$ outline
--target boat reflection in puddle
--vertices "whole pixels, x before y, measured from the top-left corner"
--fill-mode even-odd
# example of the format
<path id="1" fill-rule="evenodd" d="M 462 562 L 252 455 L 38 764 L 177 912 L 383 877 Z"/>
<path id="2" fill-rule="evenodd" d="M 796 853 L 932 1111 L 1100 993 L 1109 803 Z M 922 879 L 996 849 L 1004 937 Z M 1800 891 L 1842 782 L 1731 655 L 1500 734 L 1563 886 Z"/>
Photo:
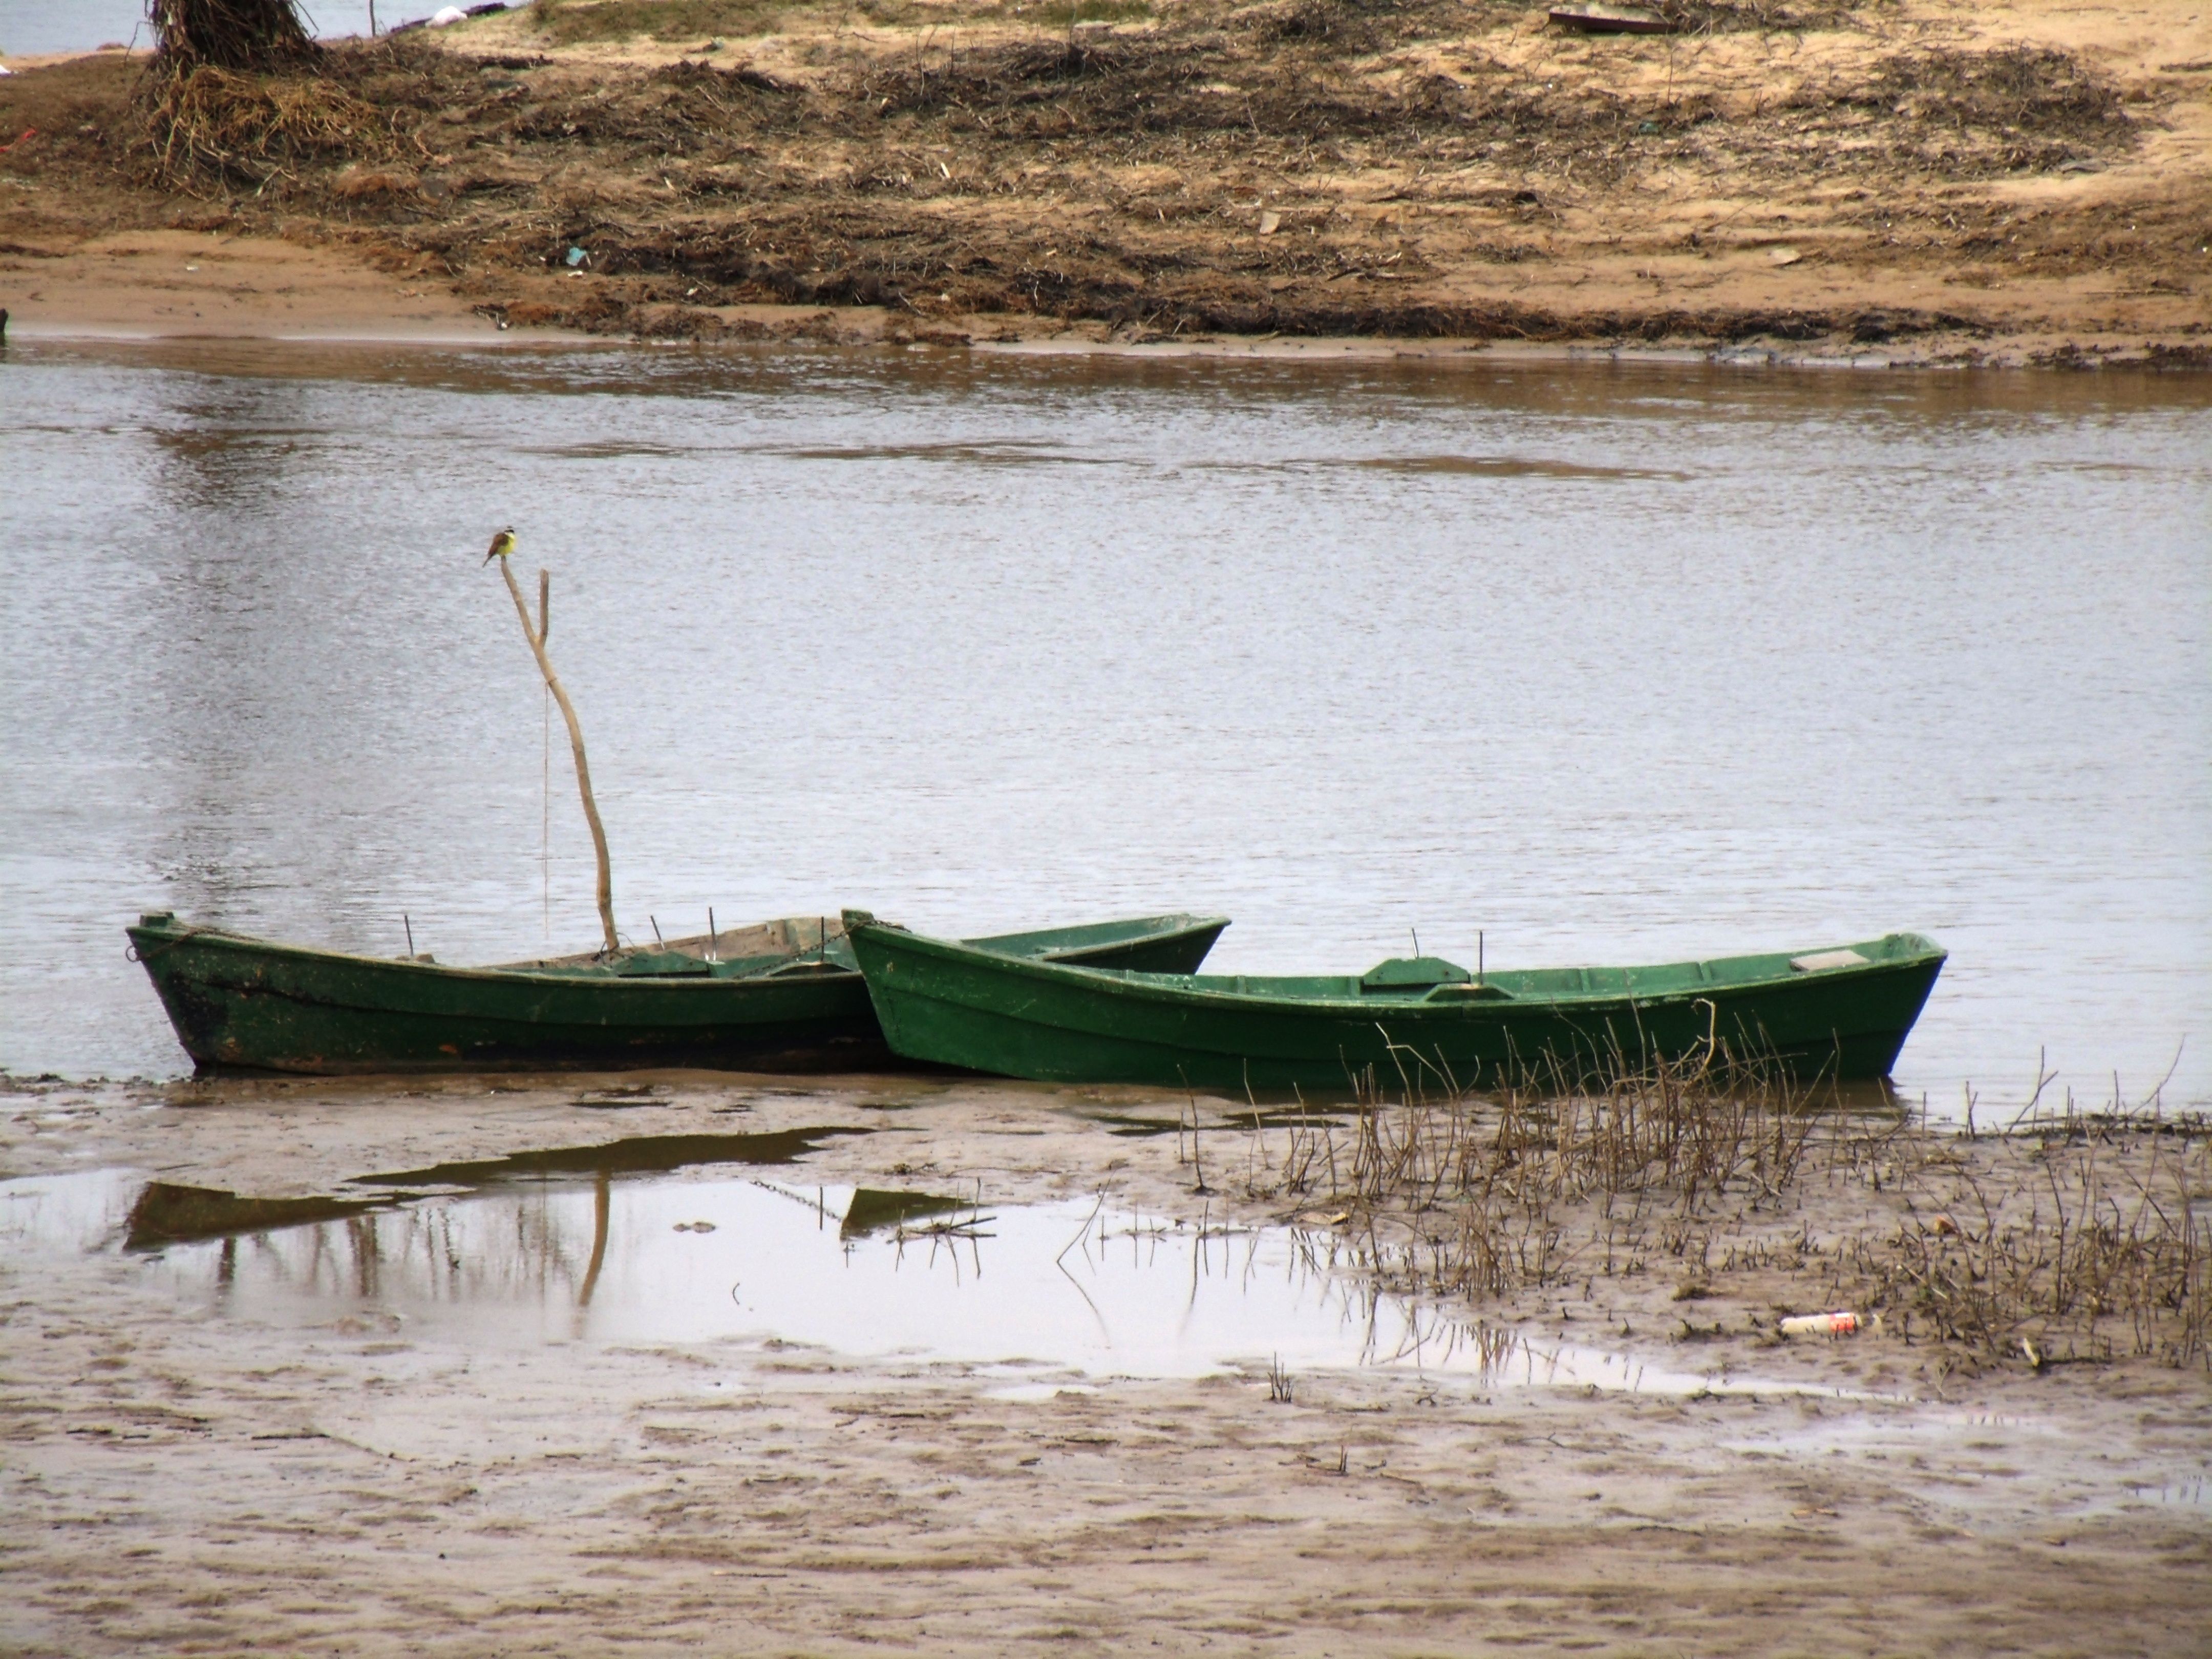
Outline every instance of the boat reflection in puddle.
<path id="1" fill-rule="evenodd" d="M 1079 1376 L 1181 1376 L 1279 1364 L 1293 1373 L 1371 1367 L 1466 1377 L 1479 1387 L 1560 1386 L 1656 1393 L 1784 1392 L 1790 1384 L 1668 1369 L 1632 1355 L 1555 1344 L 1373 1292 L 1339 1260 L 1340 1241 L 1326 1230 L 1224 1228 L 1115 1211 L 1096 1200 L 999 1206 L 955 1194 L 799 1184 L 729 1171 L 727 1158 L 794 1148 L 703 1146 L 747 1137 L 672 1137 L 362 1178 L 357 1197 L 262 1200 L 105 1172 L 0 1183 L 0 1246 L 137 1255 L 146 1282 L 231 1316 L 306 1328 L 364 1318 L 396 1325 L 413 1341 L 460 1344 L 740 1342 L 817 1346 L 847 1356 L 1015 1368 L 1009 1382 L 1052 1371 Z"/>

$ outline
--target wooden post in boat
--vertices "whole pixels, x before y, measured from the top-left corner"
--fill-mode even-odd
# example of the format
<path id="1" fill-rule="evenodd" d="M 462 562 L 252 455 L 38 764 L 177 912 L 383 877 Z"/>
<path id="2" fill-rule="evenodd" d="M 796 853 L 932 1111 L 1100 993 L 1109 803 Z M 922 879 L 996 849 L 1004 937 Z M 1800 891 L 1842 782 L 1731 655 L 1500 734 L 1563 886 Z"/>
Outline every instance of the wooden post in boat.
<path id="1" fill-rule="evenodd" d="M 591 786 L 584 741 L 577 715 L 550 663 L 544 642 L 550 629 L 550 573 L 540 570 L 540 621 L 534 626 L 521 588 L 512 571 L 510 557 L 500 556 L 498 562 L 525 634 L 547 687 L 562 713 L 569 735 L 584 813 L 593 840 L 597 862 L 597 901 L 603 927 L 605 951 L 611 954 L 619 949 L 613 916 L 610 859 L 605 834 Z"/>

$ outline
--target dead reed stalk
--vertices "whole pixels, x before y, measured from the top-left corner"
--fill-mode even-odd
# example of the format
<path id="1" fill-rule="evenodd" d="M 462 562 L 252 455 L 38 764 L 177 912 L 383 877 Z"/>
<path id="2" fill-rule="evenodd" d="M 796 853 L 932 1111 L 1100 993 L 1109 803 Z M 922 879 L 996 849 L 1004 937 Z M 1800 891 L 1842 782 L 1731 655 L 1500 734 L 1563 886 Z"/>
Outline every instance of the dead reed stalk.
<path id="1" fill-rule="evenodd" d="M 1851 1240 L 1846 1254 L 1863 1278 L 1869 1302 L 1921 1319 L 1934 1336 L 1991 1355 L 2019 1352 L 2034 1365 L 2137 1356 L 2180 1366 L 2212 1360 L 2212 1278 L 2205 1224 L 2196 1211 L 2212 1188 L 2212 1146 L 2198 1124 L 2103 1119 L 2094 1132 L 2053 1138 L 2035 1130 L 1986 1138 L 1974 1165 L 1954 1164 L 1940 1172 L 1950 1202 L 1939 1211 L 1914 1201 L 1911 1212 L 1887 1237 Z"/>
<path id="2" fill-rule="evenodd" d="M 1255 1127 L 1245 1162 L 1247 1196 L 1340 1205 L 1331 1258 L 1381 1287 L 1413 1297 L 1498 1302 L 1667 1269 L 1693 1297 L 1729 1277 L 1750 1297 L 1888 1312 L 1898 1328 L 1978 1359 L 2024 1358 L 2033 1366 L 2135 1356 L 2179 1366 L 2212 1363 L 2212 1267 L 2203 1207 L 2212 1191 L 2212 1126 L 2146 1103 L 2025 1113 L 1996 1133 L 1930 1122 L 1904 1111 L 1853 1111 L 1788 1081 L 1780 1069 L 1733 1062 L 1653 1066 L 1590 1088 L 1538 1076 L 1489 1094 L 1365 1098 L 1350 1124 L 1328 1117 Z"/>

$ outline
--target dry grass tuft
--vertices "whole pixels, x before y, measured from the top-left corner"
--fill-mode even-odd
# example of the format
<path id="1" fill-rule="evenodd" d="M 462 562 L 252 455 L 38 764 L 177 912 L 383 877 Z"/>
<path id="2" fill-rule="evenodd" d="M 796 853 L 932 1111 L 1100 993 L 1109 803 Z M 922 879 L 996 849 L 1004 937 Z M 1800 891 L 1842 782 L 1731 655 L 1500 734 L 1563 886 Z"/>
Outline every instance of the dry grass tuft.
<path id="1" fill-rule="evenodd" d="M 397 136 L 386 114 L 335 82 L 316 76 L 240 72 L 203 63 L 178 73 L 152 76 L 148 103 L 148 128 L 160 173 L 172 178 L 204 169 L 256 184 L 264 184 L 306 160 L 337 157 L 380 160 L 395 151 Z"/>
<path id="2" fill-rule="evenodd" d="M 1858 1110 L 1757 1066 L 1656 1067 L 1597 1090 L 1526 1087 L 1368 1103 L 1352 1118 L 1254 1119 L 1243 1159 L 1243 1195 L 1257 1201 L 1328 1205 L 1337 1231 L 1328 1260 L 1415 1302 L 1510 1303 L 1612 1280 L 1623 1296 L 1641 1280 L 1656 1298 L 1879 1311 L 1908 1340 L 1933 1341 L 1953 1365 L 2021 1360 L 2033 1367 L 2132 1358 L 2212 1370 L 2212 1277 L 2203 1209 L 2212 1196 L 2212 1124 L 2148 1108 L 2022 1118 L 1996 1135 L 1926 1121 L 1902 1109 Z"/>
<path id="3" fill-rule="evenodd" d="M 2212 1200 L 2212 1128 L 2201 1115 L 2169 1116 L 2155 1103 L 2083 1112 L 2069 1096 L 2057 1113 L 2024 1112 L 1995 1136 L 1967 1130 L 1929 1148 L 1903 1190 L 1906 1213 L 1888 1237 L 1850 1240 L 1844 1255 L 1876 1303 L 1921 1319 L 1937 1337 L 1990 1353 L 2017 1353 L 2038 1370 L 2051 1364 L 2136 1357 L 2182 1365 L 2212 1358 L 2212 1230 L 2202 1212 Z"/>

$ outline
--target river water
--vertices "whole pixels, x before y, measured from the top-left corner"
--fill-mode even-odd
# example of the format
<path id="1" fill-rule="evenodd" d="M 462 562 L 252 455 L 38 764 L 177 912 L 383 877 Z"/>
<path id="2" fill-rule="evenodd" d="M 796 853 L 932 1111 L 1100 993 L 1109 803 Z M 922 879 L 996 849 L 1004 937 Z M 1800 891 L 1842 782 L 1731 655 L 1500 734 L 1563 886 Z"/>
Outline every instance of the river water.
<path id="1" fill-rule="evenodd" d="M 1354 970 L 1411 947 L 1497 966 L 1660 959 L 1926 931 L 1954 953 L 1897 1074 L 1937 1110 L 2024 1094 L 2043 1053 L 2080 1095 L 2141 1097 L 2173 1065 L 2169 1104 L 2212 1101 L 2212 380 L 2186 376 L 1793 372 L 1696 365 L 1221 360 L 883 352 L 44 344 L 9 349 L 0 379 L 0 1064 L 16 1072 L 172 1075 L 185 1066 L 119 929 L 148 908 L 311 943 L 467 963 L 593 944 L 590 853 L 554 720 L 548 826 L 546 702 L 485 541 L 512 522 L 520 576 L 554 571 L 552 650 L 583 718 L 628 935 L 861 905 L 923 929 L 970 932 L 1185 907 L 1236 917 L 1213 961 L 1228 971 Z"/>

